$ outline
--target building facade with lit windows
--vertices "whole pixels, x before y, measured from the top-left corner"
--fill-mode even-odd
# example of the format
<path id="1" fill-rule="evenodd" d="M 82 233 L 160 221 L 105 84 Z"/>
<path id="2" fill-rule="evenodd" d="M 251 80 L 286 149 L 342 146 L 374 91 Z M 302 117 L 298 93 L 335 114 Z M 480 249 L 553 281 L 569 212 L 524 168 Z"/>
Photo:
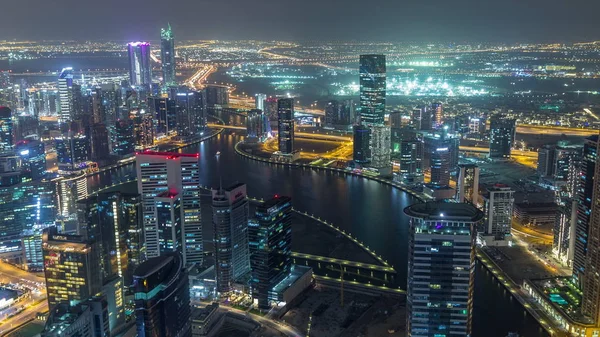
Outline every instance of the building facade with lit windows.
<path id="1" fill-rule="evenodd" d="M 148 258 L 155 257 L 161 254 L 160 232 L 156 216 L 156 198 L 161 194 L 166 192 L 180 195 L 183 215 L 183 225 L 182 232 L 185 239 L 182 247 L 182 252 L 185 263 L 203 263 L 203 251 L 202 230 L 200 210 L 200 187 L 199 154 L 186 154 L 145 151 L 136 153 L 136 163 L 138 190 L 142 198 L 143 210 L 143 217 L 146 253 Z"/>
<path id="2" fill-rule="evenodd" d="M 14 143 L 13 134 L 13 129 L 12 110 L 5 106 L 1 106 L 0 109 L 0 151 L 4 151 L 12 149 Z"/>
<path id="3" fill-rule="evenodd" d="M 598 135 L 589 136 L 585 141 L 580 169 L 579 180 L 577 191 L 577 195 L 578 201 L 577 210 L 575 250 L 573 260 L 573 278 L 576 284 L 582 289 L 585 270 L 585 263 L 587 252 L 589 223 L 591 218 L 595 170 L 597 158 Z"/>
<path id="4" fill-rule="evenodd" d="M 90 145 L 89 138 L 83 134 L 72 134 L 66 137 L 59 137 L 54 139 L 57 157 L 59 172 L 63 172 L 76 171 L 82 168 L 89 159 L 89 151 Z"/>
<path id="5" fill-rule="evenodd" d="M 59 114 L 59 123 L 70 123 L 73 119 L 73 94 L 72 90 L 73 86 L 73 69 L 70 67 L 62 69 L 58 79 L 59 106 L 60 110 L 58 116 Z"/>
<path id="6" fill-rule="evenodd" d="M 386 60 L 385 55 L 375 54 L 360 55 L 359 66 L 360 104 L 360 117 L 361 123 L 369 126 L 374 125 L 383 125 L 384 123 L 386 100 Z"/>
<path id="7" fill-rule="evenodd" d="M 290 273 L 292 264 L 291 257 L 291 240 L 292 206 L 291 197 L 277 196 L 257 206 L 254 219 L 249 221 L 249 238 L 251 273 L 252 296 L 260 309 L 268 309 L 273 296 L 272 289 Z"/>
<path id="8" fill-rule="evenodd" d="M 24 140 L 17 143 L 14 150 L 21 159 L 22 163 L 21 169 L 23 174 L 28 178 L 35 180 L 41 179 L 43 177 L 46 170 L 46 160 L 45 147 L 44 143 L 36 140 Z"/>
<path id="9" fill-rule="evenodd" d="M 128 48 L 130 85 L 136 87 L 149 88 L 152 83 L 152 68 L 150 55 L 151 51 L 149 42 L 130 42 L 127 46 Z"/>
<path id="10" fill-rule="evenodd" d="M 294 135 L 295 131 L 294 108 L 294 100 L 291 98 L 278 99 L 278 148 L 281 153 L 286 154 L 290 154 L 294 152 Z"/>
<path id="11" fill-rule="evenodd" d="M 249 202 L 247 198 L 246 185 L 242 183 L 238 183 L 223 189 L 212 189 L 212 219 L 214 231 L 215 257 L 215 265 L 217 285 L 217 291 L 221 293 L 226 293 L 232 290 L 232 285 L 236 280 L 250 271 L 249 235 L 248 231 L 249 209 Z"/>
<path id="12" fill-rule="evenodd" d="M 117 276 L 123 278 L 125 284 L 131 284 L 133 272 L 138 265 L 143 261 L 143 248 L 142 207 L 140 195 L 117 192 L 95 194 L 78 202 L 78 232 L 85 237 L 100 243 L 99 247 L 100 255 L 100 263 L 103 279 L 111 279 Z"/>
<path id="13" fill-rule="evenodd" d="M 173 33 L 170 25 L 166 28 L 161 29 L 161 64 L 162 70 L 163 82 L 165 86 L 176 86 L 176 72 L 175 49 L 175 42 Z"/>
<path id="14" fill-rule="evenodd" d="M 447 336 L 468 336 L 471 332 L 473 290 L 474 284 L 475 249 L 476 229 L 483 219 L 483 213 L 470 204 L 462 203 L 429 202 L 416 204 L 405 208 L 404 213 L 410 218 L 409 227 L 409 238 L 407 296 L 407 335 L 412 337 Z"/>
<path id="15" fill-rule="evenodd" d="M 497 184 L 487 189 L 486 193 L 482 196 L 484 207 L 485 221 L 483 226 L 480 231 L 480 236 L 492 241 L 505 241 L 510 237 L 512 225 L 514 200 L 514 192 L 511 187 L 501 184 Z M 485 241 L 489 244 L 492 242 Z"/>
<path id="16" fill-rule="evenodd" d="M 474 164 L 459 164 L 459 172 L 457 185 L 456 198 L 457 202 L 462 203 L 466 202 L 472 204 L 476 206 L 479 204 L 479 176 L 480 170 L 478 166 Z"/>
<path id="17" fill-rule="evenodd" d="M 102 290 L 102 279 L 97 248 L 95 244 L 86 240 L 81 235 L 70 235 L 59 233 L 56 227 L 49 227 L 43 231 L 42 246 L 44 261 L 44 270 L 48 303 L 50 310 L 60 303 L 65 301 L 72 305 L 83 302 Z"/>
<path id="18" fill-rule="evenodd" d="M 495 115 L 490 118 L 490 134 L 489 157 L 493 159 L 506 159 L 511 157 L 511 150 L 514 144 L 516 128 L 516 121 L 501 115 Z"/>

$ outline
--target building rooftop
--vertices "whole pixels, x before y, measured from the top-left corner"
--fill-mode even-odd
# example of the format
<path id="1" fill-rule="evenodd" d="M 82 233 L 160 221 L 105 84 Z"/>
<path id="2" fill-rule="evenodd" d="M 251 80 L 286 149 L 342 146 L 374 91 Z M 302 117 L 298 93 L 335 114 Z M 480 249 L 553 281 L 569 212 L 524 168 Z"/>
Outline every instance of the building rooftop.
<path id="1" fill-rule="evenodd" d="M 594 322 L 582 315 L 581 310 L 582 293 L 571 281 L 571 277 L 557 277 L 555 278 L 528 280 L 532 285 L 552 303 L 552 305 L 559 309 L 574 321 L 585 324 L 590 324 Z"/>
<path id="2" fill-rule="evenodd" d="M 143 263 L 138 266 L 135 271 L 135 277 L 147 278 L 148 277 L 155 273 L 160 269 L 164 267 L 170 263 L 174 259 L 174 255 L 160 255 L 160 256 L 148 259 Z"/>
<path id="3" fill-rule="evenodd" d="M 166 159 L 173 159 L 183 157 L 195 158 L 199 158 L 199 153 L 191 154 L 182 153 L 168 152 L 147 151 L 143 151 L 141 152 L 136 152 L 136 156 L 139 155 L 160 156 L 164 156 L 168 158 Z"/>
<path id="4" fill-rule="evenodd" d="M 282 293 L 296 282 L 302 276 L 309 272 L 313 273 L 312 272 L 312 268 L 305 266 L 293 265 L 290 273 L 281 281 L 273 287 L 272 291 L 278 293 Z"/>
<path id="5" fill-rule="evenodd" d="M 422 203 L 414 204 L 404 209 L 404 213 L 409 216 L 415 218 L 420 218 L 426 220 L 461 220 L 471 222 L 477 222 L 483 219 L 484 215 L 483 213 L 471 204 L 464 203 L 442 202 L 428 202 Z"/>
<path id="6" fill-rule="evenodd" d="M 204 322 L 214 311 L 218 310 L 219 306 L 220 305 L 216 302 L 213 303 L 203 308 L 194 308 L 192 311 L 191 318 L 193 321 L 197 321 Z"/>
<path id="7" fill-rule="evenodd" d="M 56 306 L 51 310 L 44 328 L 44 332 L 59 335 L 70 326 L 77 321 L 86 310 L 88 310 L 88 305 L 82 305 L 70 306 L 67 302 L 61 303 Z"/>

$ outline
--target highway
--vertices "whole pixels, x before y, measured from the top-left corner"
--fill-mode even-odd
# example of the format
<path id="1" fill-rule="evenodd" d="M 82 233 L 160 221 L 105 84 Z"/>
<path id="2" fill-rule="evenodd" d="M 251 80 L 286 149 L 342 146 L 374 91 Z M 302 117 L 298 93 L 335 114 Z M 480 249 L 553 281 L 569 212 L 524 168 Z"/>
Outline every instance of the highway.
<path id="1" fill-rule="evenodd" d="M 518 125 L 516 129 L 516 134 L 529 134 L 552 135 L 558 135 L 563 134 L 573 136 L 583 136 L 598 135 L 600 130 L 594 129 L 573 128 L 565 127 L 540 126 L 532 125 Z"/>
<path id="2" fill-rule="evenodd" d="M 45 281 L 43 276 L 28 272 L 6 263 L 0 261 L 0 282 L 5 283 L 19 284 L 31 289 L 36 289 L 39 291 L 31 298 L 17 304 L 19 306 L 23 305 L 27 308 L 20 313 L 10 318 L 0 317 L 0 336 L 6 331 L 26 323 L 30 320 L 35 318 L 37 313 L 48 311 L 48 307 L 45 294 Z"/>

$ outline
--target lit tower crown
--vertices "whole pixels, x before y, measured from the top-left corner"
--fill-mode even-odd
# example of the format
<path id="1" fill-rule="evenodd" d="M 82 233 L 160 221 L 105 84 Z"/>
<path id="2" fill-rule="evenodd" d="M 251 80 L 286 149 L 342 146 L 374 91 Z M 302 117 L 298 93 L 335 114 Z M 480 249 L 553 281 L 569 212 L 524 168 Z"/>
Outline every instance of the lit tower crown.
<path id="1" fill-rule="evenodd" d="M 174 38 L 170 24 L 165 28 L 161 29 L 161 60 L 162 66 L 163 84 L 167 87 L 172 86 L 176 86 L 176 66 L 175 57 Z"/>

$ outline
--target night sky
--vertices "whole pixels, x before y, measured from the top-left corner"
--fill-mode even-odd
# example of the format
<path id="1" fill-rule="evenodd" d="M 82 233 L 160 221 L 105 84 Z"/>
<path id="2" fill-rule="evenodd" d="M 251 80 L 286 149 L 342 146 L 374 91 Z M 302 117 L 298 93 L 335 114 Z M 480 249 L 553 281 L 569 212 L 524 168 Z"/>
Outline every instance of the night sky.
<path id="1" fill-rule="evenodd" d="M 170 21 L 178 39 L 230 39 L 347 40 L 413 41 L 442 42 L 486 41 L 497 42 L 567 42 L 600 39 L 600 0 L 336 0 L 78 0 L 1 0 L 0 39 L 70 39 L 157 40 L 158 28 Z"/>

